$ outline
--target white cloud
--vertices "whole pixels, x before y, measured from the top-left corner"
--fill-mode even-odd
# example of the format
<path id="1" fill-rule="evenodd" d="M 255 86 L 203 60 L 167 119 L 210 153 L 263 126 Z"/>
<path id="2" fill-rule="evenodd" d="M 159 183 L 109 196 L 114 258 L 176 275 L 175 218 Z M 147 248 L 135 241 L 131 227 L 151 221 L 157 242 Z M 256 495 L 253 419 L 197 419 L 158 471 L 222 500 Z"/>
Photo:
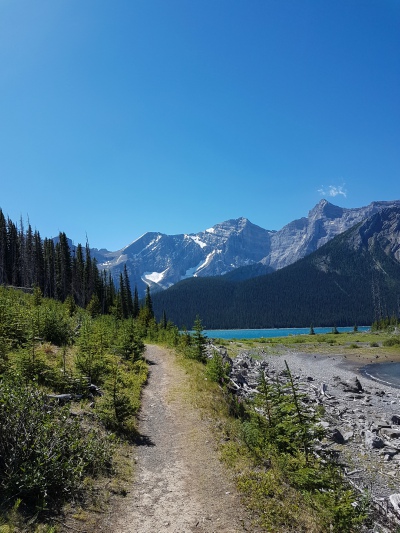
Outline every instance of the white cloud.
<path id="1" fill-rule="evenodd" d="M 345 185 L 336 186 L 330 185 L 327 187 L 323 187 L 318 190 L 319 193 L 323 196 L 335 197 L 339 195 L 341 195 L 346 198 L 347 196 L 347 191 L 344 186 Z"/>

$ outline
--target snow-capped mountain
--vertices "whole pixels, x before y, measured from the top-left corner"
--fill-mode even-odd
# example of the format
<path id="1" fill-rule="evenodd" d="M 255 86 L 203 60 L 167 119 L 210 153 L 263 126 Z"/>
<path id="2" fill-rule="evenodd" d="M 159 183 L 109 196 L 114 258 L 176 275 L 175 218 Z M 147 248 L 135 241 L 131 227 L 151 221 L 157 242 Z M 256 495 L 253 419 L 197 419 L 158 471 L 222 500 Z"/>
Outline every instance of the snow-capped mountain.
<path id="1" fill-rule="evenodd" d="M 149 232 L 121 250 L 116 252 L 109 252 L 102 250 L 96 250 L 94 254 L 99 263 L 99 268 L 110 270 L 116 280 L 126 264 L 131 286 L 137 285 L 139 294 L 143 294 L 145 288 L 148 284 L 151 289 L 164 289 L 183 279 L 194 276 L 206 276 L 221 275 L 239 267 L 253 264 L 259 262 L 270 253 L 270 242 L 273 232 L 260 228 L 243 217 L 236 220 L 229 220 L 197 234 L 166 235 L 161 233 Z"/>
<path id="2" fill-rule="evenodd" d="M 400 206 L 400 201 L 386 202 L 375 202 L 365 207 L 350 209 L 341 208 L 330 203 L 322 199 L 309 213 L 307 217 L 291 222 L 278 231 L 270 231 L 253 224 L 246 218 L 225 221 L 199 233 L 191 234 L 167 235 L 155 232 L 149 232 L 117 252 L 111 252 L 104 250 L 92 250 L 98 261 L 100 269 L 110 270 L 117 283 L 120 273 L 126 265 L 132 288 L 136 285 L 141 296 L 147 285 L 153 290 L 165 289 L 181 280 L 194 276 L 216 276 L 225 274 L 237 268 L 260 264 L 270 271 L 279 269 L 292 263 L 314 251 L 334 237 L 377 212 L 386 207 Z"/>

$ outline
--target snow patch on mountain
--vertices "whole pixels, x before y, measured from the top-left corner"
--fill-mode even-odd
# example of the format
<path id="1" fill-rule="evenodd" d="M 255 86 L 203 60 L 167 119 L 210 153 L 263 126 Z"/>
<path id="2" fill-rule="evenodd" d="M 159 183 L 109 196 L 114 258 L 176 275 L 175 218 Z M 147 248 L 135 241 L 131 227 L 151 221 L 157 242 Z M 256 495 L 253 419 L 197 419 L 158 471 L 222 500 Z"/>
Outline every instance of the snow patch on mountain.
<path id="1" fill-rule="evenodd" d="M 187 269 L 185 273 L 182 277 L 182 279 L 187 279 L 191 277 L 196 277 L 198 271 L 204 263 L 203 261 L 202 261 L 194 267 Z"/>
<path id="2" fill-rule="evenodd" d="M 144 272 L 142 276 L 143 281 L 147 282 L 150 281 L 157 284 L 161 282 L 163 279 L 167 270 L 167 269 L 162 272 Z"/>
<path id="3" fill-rule="evenodd" d="M 202 241 L 198 235 L 189 235 L 186 237 L 189 237 L 191 239 L 202 248 L 206 247 L 208 245 L 203 241 Z"/>

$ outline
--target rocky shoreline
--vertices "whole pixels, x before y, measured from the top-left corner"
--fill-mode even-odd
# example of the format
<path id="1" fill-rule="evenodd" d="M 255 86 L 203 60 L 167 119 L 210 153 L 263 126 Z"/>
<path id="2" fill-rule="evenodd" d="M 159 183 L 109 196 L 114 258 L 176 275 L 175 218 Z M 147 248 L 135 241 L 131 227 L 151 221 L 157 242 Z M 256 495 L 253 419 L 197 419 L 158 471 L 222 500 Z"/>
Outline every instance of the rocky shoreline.
<path id="1" fill-rule="evenodd" d="M 360 372 L 363 361 L 351 361 L 341 356 L 329 356 L 293 352 L 280 355 L 269 355 L 260 350 L 256 359 L 253 353 L 243 351 L 233 360 L 228 358 L 225 347 L 219 347 L 210 343 L 211 351 L 217 350 L 231 365 L 230 386 L 234 394 L 245 398 L 255 393 L 261 370 L 268 379 L 285 379 L 285 360 L 300 390 L 308 396 L 310 404 L 322 405 L 325 413 L 322 422 L 327 431 L 327 438 L 321 443 L 321 447 L 335 454 L 344 466 L 344 472 L 349 482 L 358 490 L 369 497 L 377 510 L 374 528 L 368 531 L 389 532 L 400 526 L 400 389 L 369 379 Z"/>

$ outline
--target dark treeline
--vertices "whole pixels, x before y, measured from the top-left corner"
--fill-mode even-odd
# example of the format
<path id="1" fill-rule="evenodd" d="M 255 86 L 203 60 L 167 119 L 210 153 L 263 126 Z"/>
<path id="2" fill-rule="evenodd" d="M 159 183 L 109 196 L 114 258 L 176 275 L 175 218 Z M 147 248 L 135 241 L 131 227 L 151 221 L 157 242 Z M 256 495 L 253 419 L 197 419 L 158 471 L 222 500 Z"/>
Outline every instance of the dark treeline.
<path id="1" fill-rule="evenodd" d="M 60 232 L 57 239 L 48 238 L 42 239 L 38 230 L 33 231 L 30 222 L 25 229 L 22 219 L 19 226 L 5 216 L 0 208 L 0 285 L 11 286 L 29 289 L 39 288 L 43 296 L 64 302 L 68 299 L 71 303 L 90 310 L 93 315 L 100 314 L 113 313 L 122 318 L 135 317 L 139 314 L 139 303 L 136 287 L 133 295 L 126 268 L 120 276 L 118 289 L 115 285 L 110 273 L 103 271 L 99 271 L 97 261 L 91 255 L 88 242 L 84 248 L 81 244 L 70 246 L 65 232 Z"/>
<path id="2" fill-rule="evenodd" d="M 233 281 L 228 276 L 188 279 L 176 284 L 165 291 L 154 294 L 153 303 L 156 318 L 165 310 L 170 320 L 182 328 L 193 324 L 196 314 L 200 315 L 207 329 L 307 327 L 311 324 L 319 326 L 338 326 L 367 325 L 384 317 L 400 317 L 400 264 L 378 244 L 356 250 L 348 239 L 352 234 L 348 232 L 334 239 L 312 254 L 287 267 L 273 273 L 241 281 Z"/>

